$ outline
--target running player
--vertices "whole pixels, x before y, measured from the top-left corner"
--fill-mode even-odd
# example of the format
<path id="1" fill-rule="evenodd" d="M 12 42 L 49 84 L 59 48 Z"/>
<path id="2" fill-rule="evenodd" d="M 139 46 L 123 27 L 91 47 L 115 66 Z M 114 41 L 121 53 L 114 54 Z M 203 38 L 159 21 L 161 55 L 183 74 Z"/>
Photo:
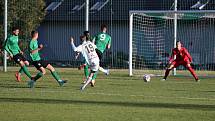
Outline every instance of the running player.
<path id="1" fill-rule="evenodd" d="M 37 31 L 33 31 L 31 32 L 32 40 L 31 38 L 29 46 L 31 61 L 32 59 L 32 64 L 40 71 L 36 76 L 34 80 L 29 82 L 30 87 L 34 87 L 34 83 L 40 78 L 44 75 L 45 75 L 46 71 L 45 69 L 48 69 L 51 73 L 54 78 L 58 83 L 61 87 L 62 86 L 68 81 L 66 80 L 61 80 L 59 76 L 52 65 L 41 59 L 40 54 L 39 56 L 39 52 L 43 47 L 43 46 L 41 43 L 38 47 L 38 40 L 37 42 L 38 37 L 38 33 Z"/>
<path id="2" fill-rule="evenodd" d="M 74 44 L 74 40 L 71 36 L 71 39 L 70 39 L 73 50 L 77 52 L 82 53 L 82 54 L 84 57 L 86 61 L 89 66 L 91 71 L 87 79 L 85 84 L 81 87 L 81 90 L 84 90 L 85 88 L 92 80 L 93 75 L 98 71 L 99 65 L 99 58 L 96 52 L 96 47 L 92 42 L 88 41 L 86 41 L 86 36 L 81 36 L 80 39 L 82 42 L 82 44 L 77 47 Z"/>
<path id="3" fill-rule="evenodd" d="M 98 55 L 101 63 L 102 57 L 103 59 L 103 54 L 107 47 L 107 49 L 110 49 L 111 45 L 111 36 L 107 34 L 107 27 L 106 25 L 102 25 L 101 28 L 101 32 L 94 37 L 93 41 L 95 44 L 97 48 L 96 47 L 96 52 Z M 99 67 L 99 70 L 105 73 L 107 73 L 107 75 L 109 74 L 109 70 L 106 70 L 101 67 Z M 97 73 L 93 76 L 92 81 L 92 85 L 95 85 L 95 80 L 97 76 Z"/>
<path id="4" fill-rule="evenodd" d="M 84 81 L 85 79 L 84 83 L 85 83 L 87 78 L 88 78 L 89 74 L 88 65 L 86 62 L 80 66 L 79 65 L 79 69 L 80 69 L 84 68 L 84 72 L 86 80 L 85 78 Z M 86 37 L 86 41 L 91 41 L 92 42 L 93 41 L 93 37 L 91 37 L 89 31 L 84 31 L 84 36 Z M 94 74 L 91 84 L 92 88 L 93 87 L 95 86 L 95 79 L 97 74 L 98 73 Z M 102 70 L 107 76 L 109 74 L 109 70 L 108 69 L 104 69 Z"/>
<path id="5" fill-rule="evenodd" d="M 182 65 L 186 67 L 190 72 L 193 76 L 195 78 L 196 82 L 200 81 L 199 78 L 198 78 L 190 64 L 191 64 L 192 60 L 192 58 L 186 48 L 182 47 L 182 45 L 180 41 L 177 41 L 176 46 L 177 47 L 172 50 L 172 54 L 169 61 L 169 66 L 166 70 L 165 75 L 163 78 L 164 82 L 167 78 L 167 75 L 168 77 L 170 71 L 174 68 L 179 67 L 177 66 Z M 176 59 L 174 59 L 174 56 L 176 56 Z"/>
<path id="6" fill-rule="evenodd" d="M 83 67 L 84 69 L 85 79 L 83 80 L 86 80 L 88 78 L 89 74 L 88 65 L 84 59 L 84 64 L 80 65 L 78 69 L 81 70 Z M 92 41 L 92 39 L 90 35 L 89 31 L 84 31 L 84 36 L 86 37 L 86 41 Z M 76 57 L 80 54 L 78 52 L 78 55 Z"/>
<path id="7" fill-rule="evenodd" d="M 26 65 L 29 65 L 29 63 L 23 55 L 23 52 L 20 50 L 18 42 L 19 42 L 19 37 L 18 39 L 19 32 L 19 28 L 15 27 L 13 27 L 12 30 L 12 34 L 8 36 L 5 42 L 4 43 L 3 48 L 8 52 L 10 59 L 11 57 L 14 61 L 15 62 L 21 67 L 19 71 L 20 73 L 24 72 L 28 77 L 32 82 L 34 80 L 27 68 Z M 17 73 L 15 74 L 17 81 L 21 81 L 20 75 Z"/>

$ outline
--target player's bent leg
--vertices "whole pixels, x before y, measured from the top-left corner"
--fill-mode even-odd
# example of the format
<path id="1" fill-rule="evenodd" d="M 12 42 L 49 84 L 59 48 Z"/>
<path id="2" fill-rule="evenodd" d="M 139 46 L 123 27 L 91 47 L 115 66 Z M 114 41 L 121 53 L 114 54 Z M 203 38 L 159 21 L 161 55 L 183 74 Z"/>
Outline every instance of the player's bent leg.
<path id="1" fill-rule="evenodd" d="M 21 82 L 21 74 L 25 72 L 24 71 L 21 67 L 20 70 L 18 72 L 17 71 L 15 75 L 16 79 L 17 82 Z M 24 64 L 28 66 L 29 64 L 29 62 L 28 61 L 24 61 Z"/>
<path id="2" fill-rule="evenodd" d="M 95 87 L 95 85 L 96 81 L 92 79 L 90 85 L 91 83 L 91 87 Z"/>
<path id="3" fill-rule="evenodd" d="M 34 76 L 34 81 L 36 81 L 44 75 L 46 74 L 46 71 L 44 67 L 41 67 L 40 66 L 39 71 L 35 77 Z"/>
<path id="4" fill-rule="evenodd" d="M 99 67 L 98 69 L 107 75 L 109 75 L 109 69 L 105 69 L 100 66 Z"/>
<path id="5" fill-rule="evenodd" d="M 21 67 L 19 71 L 18 71 L 20 75 L 23 73 L 24 73 L 24 71 Z"/>
<path id="6" fill-rule="evenodd" d="M 21 67 L 25 66 L 25 63 L 22 61 L 20 61 L 19 64 Z"/>
<path id="7" fill-rule="evenodd" d="M 90 83 L 91 85 L 91 87 L 95 87 L 96 80 L 95 82 L 95 80 L 97 76 L 98 72 L 99 71 L 92 71 L 90 72 L 94 74 L 93 75 Z"/>
<path id="8" fill-rule="evenodd" d="M 190 72 L 197 82 L 199 82 L 199 79 L 196 74 L 194 70 L 191 66 L 190 64 L 187 64 L 186 68 L 187 66 L 187 68 Z"/>
<path id="9" fill-rule="evenodd" d="M 95 80 L 97 76 L 99 68 L 100 68 L 100 64 L 98 63 L 100 63 L 99 59 L 95 59 L 94 61 L 93 59 L 93 65 L 91 67 L 91 73 L 94 73 L 92 77 L 91 86 L 94 87 L 95 85 Z"/>
<path id="10" fill-rule="evenodd" d="M 47 64 L 46 68 L 52 72 L 56 71 L 55 70 L 54 67 L 50 64 Z"/>
<path id="11" fill-rule="evenodd" d="M 32 79 L 32 77 L 26 66 L 23 61 L 20 61 L 19 64 L 23 70 L 24 73 L 31 79 Z"/>
<path id="12" fill-rule="evenodd" d="M 170 71 L 174 68 L 174 64 L 170 64 L 172 65 L 168 65 L 170 66 L 166 69 L 165 74 L 162 80 L 163 81 L 165 81 L 166 80 L 168 76 Z"/>
<path id="13" fill-rule="evenodd" d="M 59 76 L 52 65 L 48 64 L 46 68 L 50 71 L 52 75 L 55 79 L 56 81 L 60 81 L 61 80 Z"/>
<path id="14" fill-rule="evenodd" d="M 19 71 L 15 73 L 16 80 L 17 82 L 21 82 L 21 74 L 24 73 L 23 69 L 21 67 Z"/>
<path id="15" fill-rule="evenodd" d="M 86 80 L 87 79 L 89 75 L 89 67 L 87 63 L 84 67 L 84 72 Z"/>
<path id="16" fill-rule="evenodd" d="M 32 77 L 25 64 L 24 61 L 26 61 L 24 57 L 22 55 L 18 54 L 14 56 L 13 55 L 13 60 L 18 64 L 19 64 L 23 71 L 28 77 L 29 78 L 31 79 L 28 81 L 28 84 L 31 88 L 32 86 L 31 87 L 32 82 L 34 82 L 33 78 Z"/>
<path id="17" fill-rule="evenodd" d="M 28 66 L 29 66 L 29 62 L 28 61 L 24 61 L 24 64 Z"/>
<path id="18" fill-rule="evenodd" d="M 84 68 L 84 74 L 85 76 L 83 78 L 83 83 L 86 83 L 87 79 L 89 75 L 89 66 L 86 62 Z"/>
<path id="19" fill-rule="evenodd" d="M 40 67 L 40 70 L 44 76 L 46 73 L 46 71 L 44 67 Z"/>
<path id="20" fill-rule="evenodd" d="M 67 80 L 61 80 L 59 75 L 57 73 L 54 68 L 51 64 L 49 64 L 45 67 L 49 70 L 50 70 L 50 71 L 52 75 L 58 83 L 60 87 L 61 86 L 63 86 L 66 82 L 67 84 Z"/>
<path id="21" fill-rule="evenodd" d="M 21 74 L 24 73 L 24 70 L 22 68 L 19 70 L 19 72 L 16 72 L 15 77 L 16 77 L 16 81 L 19 82 L 21 81 Z M 22 62 L 21 61 L 19 62 L 20 64 L 19 64 L 22 67 L 24 65 L 22 63 L 23 62 L 26 65 L 28 66 L 29 65 L 29 62 L 22 56 L 18 58 L 17 59 L 18 62 L 19 60 L 24 60 Z M 21 62 L 21 63 L 20 62 Z"/>
<path id="22" fill-rule="evenodd" d="M 81 87 L 81 90 L 82 92 L 91 81 L 94 74 L 95 73 L 91 71 L 91 72 L 88 78 L 86 83 Z"/>
<path id="23" fill-rule="evenodd" d="M 33 80 L 29 81 L 28 84 L 30 88 L 33 88 L 35 84 L 35 82 L 43 76 L 46 72 L 44 68 L 42 67 L 41 67 L 38 69 L 39 71 L 35 77 L 34 76 Z"/>
<path id="24" fill-rule="evenodd" d="M 45 67 L 42 67 L 41 63 L 38 61 L 33 61 L 32 63 L 37 69 L 38 70 L 40 71 L 36 74 L 36 76 L 32 78 L 33 79 L 29 81 L 28 84 L 30 88 L 33 88 L 37 80 L 41 78 L 46 72 L 44 68 Z"/>
<path id="25" fill-rule="evenodd" d="M 97 78 L 98 72 L 99 71 L 95 72 L 92 78 L 92 82 L 91 86 L 95 86 L 95 79 Z"/>
<path id="26" fill-rule="evenodd" d="M 92 83 L 92 78 L 94 74 L 98 71 L 99 65 L 99 59 L 94 59 L 96 60 L 92 60 L 90 67 L 91 68 L 91 72 L 88 78 L 86 83 L 81 87 L 82 92 L 88 84 L 91 83 L 92 85 L 91 81 Z"/>
<path id="27" fill-rule="evenodd" d="M 79 66 L 78 69 L 79 70 L 83 69 L 86 65 L 87 64 L 83 64 Z"/>

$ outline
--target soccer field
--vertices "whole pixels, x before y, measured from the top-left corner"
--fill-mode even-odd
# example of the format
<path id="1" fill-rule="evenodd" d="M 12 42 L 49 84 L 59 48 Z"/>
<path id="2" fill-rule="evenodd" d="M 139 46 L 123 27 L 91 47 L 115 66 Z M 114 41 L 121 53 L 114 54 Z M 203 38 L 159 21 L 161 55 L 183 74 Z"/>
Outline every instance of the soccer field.
<path id="1" fill-rule="evenodd" d="M 49 72 L 41 79 L 36 84 L 34 89 L 27 88 L 27 81 L 17 82 L 15 80 L 14 74 L 16 69 L 9 69 L 8 73 L 0 72 L 0 121 L 215 121 L 215 78 L 201 78 L 201 83 L 196 83 L 192 77 L 170 77 L 167 81 L 163 82 L 160 81 L 160 77 L 152 77 L 151 82 L 146 83 L 138 77 L 128 77 L 128 73 L 127 70 L 111 70 L 111 74 L 109 76 L 105 76 L 100 73 L 97 79 L 96 86 L 94 87 L 88 87 L 82 92 L 79 90 L 81 85 L 83 72 L 82 70 L 63 68 L 56 68 L 62 78 L 70 80 L 64 87 L 59 87 L 55 80 L 51 76 Z M 32 74 L 36 74 L 35 68 L 31 68 Z M 21 80 L 27 80 L 25 76 Z"/>

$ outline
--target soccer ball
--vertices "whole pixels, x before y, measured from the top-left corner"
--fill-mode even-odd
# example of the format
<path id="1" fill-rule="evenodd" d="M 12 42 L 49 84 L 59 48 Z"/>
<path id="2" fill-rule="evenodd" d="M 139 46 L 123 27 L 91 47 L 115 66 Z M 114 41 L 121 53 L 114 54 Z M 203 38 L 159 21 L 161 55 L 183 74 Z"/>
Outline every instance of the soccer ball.
<path id="1" fill-rule="evenodd" d="M 145 82 L 150 82 L 151 77 L 149 76 L 151 75 L 145 75 L 144 74 L 143 79 Z"/>

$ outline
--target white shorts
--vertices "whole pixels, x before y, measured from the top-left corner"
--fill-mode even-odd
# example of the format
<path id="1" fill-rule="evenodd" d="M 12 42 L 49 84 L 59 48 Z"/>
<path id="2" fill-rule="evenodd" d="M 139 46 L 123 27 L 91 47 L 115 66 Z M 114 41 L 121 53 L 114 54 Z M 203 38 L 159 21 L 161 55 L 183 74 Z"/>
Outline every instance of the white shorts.
<path id="1" fill-rule="evenodd" d="M 90 67 L 91 71 L 95 71 L 94 72 L 98 71 L 99 67 L 99 58 L 95 58 L 91 60 L 90 60 L 89 64 L 90 62 Z"/>

